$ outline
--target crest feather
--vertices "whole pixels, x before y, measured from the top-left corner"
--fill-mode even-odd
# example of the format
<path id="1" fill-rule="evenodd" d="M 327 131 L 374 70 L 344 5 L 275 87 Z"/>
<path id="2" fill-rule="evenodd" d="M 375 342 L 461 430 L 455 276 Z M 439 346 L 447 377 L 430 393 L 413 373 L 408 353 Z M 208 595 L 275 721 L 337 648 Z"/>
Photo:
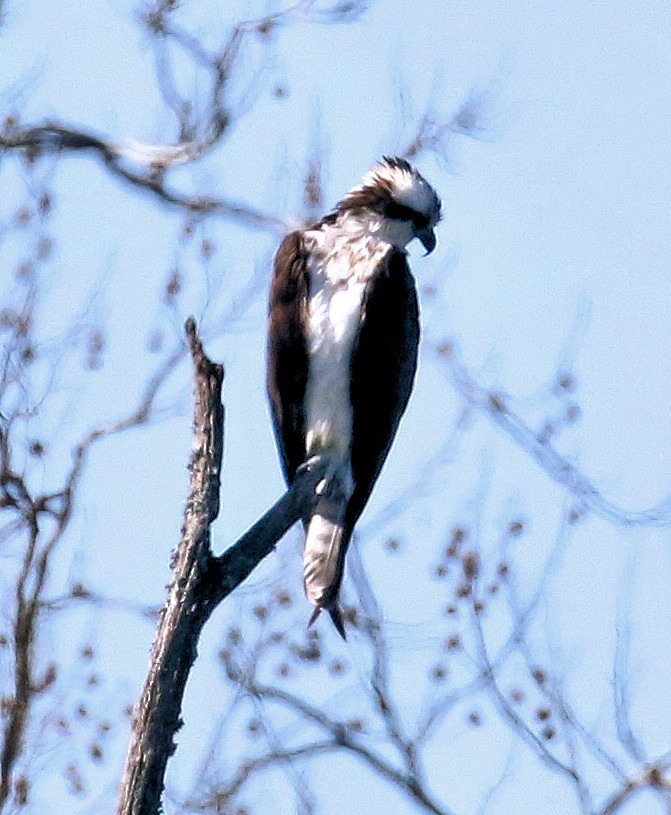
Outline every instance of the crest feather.
<path id="1" fill-rule="evenodd" d="M 428 217 L 434 225 L 441 218 L 441 205 L 438 196 L 433 188 L 416 169 L 405 158 L 397 157 L 383 156 L 382 160 L 364 175 L 361 184 L 351 189 L 337 207 L 339 211 L 359 209 L 365 208 L 383 214 L 387 205 L 393 201 Z"/>

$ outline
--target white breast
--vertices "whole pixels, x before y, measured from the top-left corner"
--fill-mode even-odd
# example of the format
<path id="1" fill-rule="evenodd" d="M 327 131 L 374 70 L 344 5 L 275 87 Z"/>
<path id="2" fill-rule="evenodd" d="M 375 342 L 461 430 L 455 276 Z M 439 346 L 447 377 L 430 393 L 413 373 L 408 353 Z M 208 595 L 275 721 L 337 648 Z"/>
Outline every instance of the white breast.
<path id="1" fill-rule="evenodd" d="M 379 269 L 384 256 L 389 250 L 389 244 L 372 235 L 366 225 L 358 221 L 344 229 L 342 224 L 328 225 L 306 233 L 311 250 L 309 263 L 310 283 L 308 351 L 309 355 L 309 373 L 306 392 L 306 452 L 309 457 L 324 452 L 333 457 L 333 463 L 349 463 L 352 429 L 352 409 L 350 399 L 350 363 L 353 346 L 362 318 L 362 307 L 367 285 Z"/>

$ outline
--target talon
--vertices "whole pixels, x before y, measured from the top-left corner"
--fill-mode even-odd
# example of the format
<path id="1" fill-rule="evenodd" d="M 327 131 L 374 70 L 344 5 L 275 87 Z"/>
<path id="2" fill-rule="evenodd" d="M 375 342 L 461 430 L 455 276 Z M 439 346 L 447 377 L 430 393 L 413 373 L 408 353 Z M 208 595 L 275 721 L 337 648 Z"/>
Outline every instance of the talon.
<path id="1" fill-rule="evenodd" d="M 298 467 L 296 471 L 296 476 L 311 469 L 317 466 L 321 463 L 322 459 L 321 455 L 315 455 L 309 458 Z"/>

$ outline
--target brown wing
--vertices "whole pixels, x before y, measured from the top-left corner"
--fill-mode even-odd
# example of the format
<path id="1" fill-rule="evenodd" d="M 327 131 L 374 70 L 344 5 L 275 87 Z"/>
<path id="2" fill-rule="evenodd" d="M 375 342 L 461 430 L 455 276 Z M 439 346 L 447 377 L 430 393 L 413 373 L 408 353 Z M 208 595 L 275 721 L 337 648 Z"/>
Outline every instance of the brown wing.
<path id="1" fill-rule="evenodd" d="M 306 338 L 306 325 L 308 309 L 309 281 L 307 266 L 307 256 L 301 232 L 292 232 L 283 239 L 275 258 L 274 273 L 270 294 L 267 351 L 267 389 L 277 446 L 280 453 L 286 483 L 291 483 L 297 469 L 305 460 L 305 426 L 304 401 L 308 370 L 308 360 Z"/>
<path id="2" fill-rule="evenodd" d="M 368 289 L 364 307 L 365 313 L 352 356 L 350 393 L 353 409 L 352 465 L 355 488 L 347 509 L 347 526 L 350 534 L 368 499 L 393 442 L 398 426 L 411 394 L 416 370 L 419 339 L 419 312 L 415 282 L 408 266 L 405 253 L 393 250 L 387 262 L 387 270 L 376 277 Z"/>

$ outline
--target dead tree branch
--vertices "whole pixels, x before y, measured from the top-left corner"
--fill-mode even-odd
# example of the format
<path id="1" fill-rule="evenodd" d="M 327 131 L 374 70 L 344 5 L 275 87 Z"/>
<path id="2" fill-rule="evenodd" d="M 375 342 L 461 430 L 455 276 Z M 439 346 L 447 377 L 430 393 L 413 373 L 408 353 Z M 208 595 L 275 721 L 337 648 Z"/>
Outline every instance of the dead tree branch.
<path id="1" fill-rule="evenodd" d="M 235 544 L 221 556 L 213 557 L 210 546 L 210 527 L 218 515 L 221 465 L 223 450 L 224 413 L 222 402 L 223 367 L 210 361 L 202 349 L 193 320 L 188 320 L 186 330 L 193 362 L 195 383 L 194 444 L 190 467 L 190 485 L 185 509 L 182 539 L 173 557 L 173 577 L 153 647 L 148 677 L 136 714 L 119 800 L 118 815 L 152 815 L 159 812 L 167 761 L 175 750 L 174 735 L 181 725 L 180 711 L 187 678 L 197 655 L 197 643 L 202 628 L 217 605 L 240 584 L 274 547 L 279 538 L 303 515 L 313 499 L 315 486 L 323 474 L 321 468 L 304 469 L 287 493 Z"/>

